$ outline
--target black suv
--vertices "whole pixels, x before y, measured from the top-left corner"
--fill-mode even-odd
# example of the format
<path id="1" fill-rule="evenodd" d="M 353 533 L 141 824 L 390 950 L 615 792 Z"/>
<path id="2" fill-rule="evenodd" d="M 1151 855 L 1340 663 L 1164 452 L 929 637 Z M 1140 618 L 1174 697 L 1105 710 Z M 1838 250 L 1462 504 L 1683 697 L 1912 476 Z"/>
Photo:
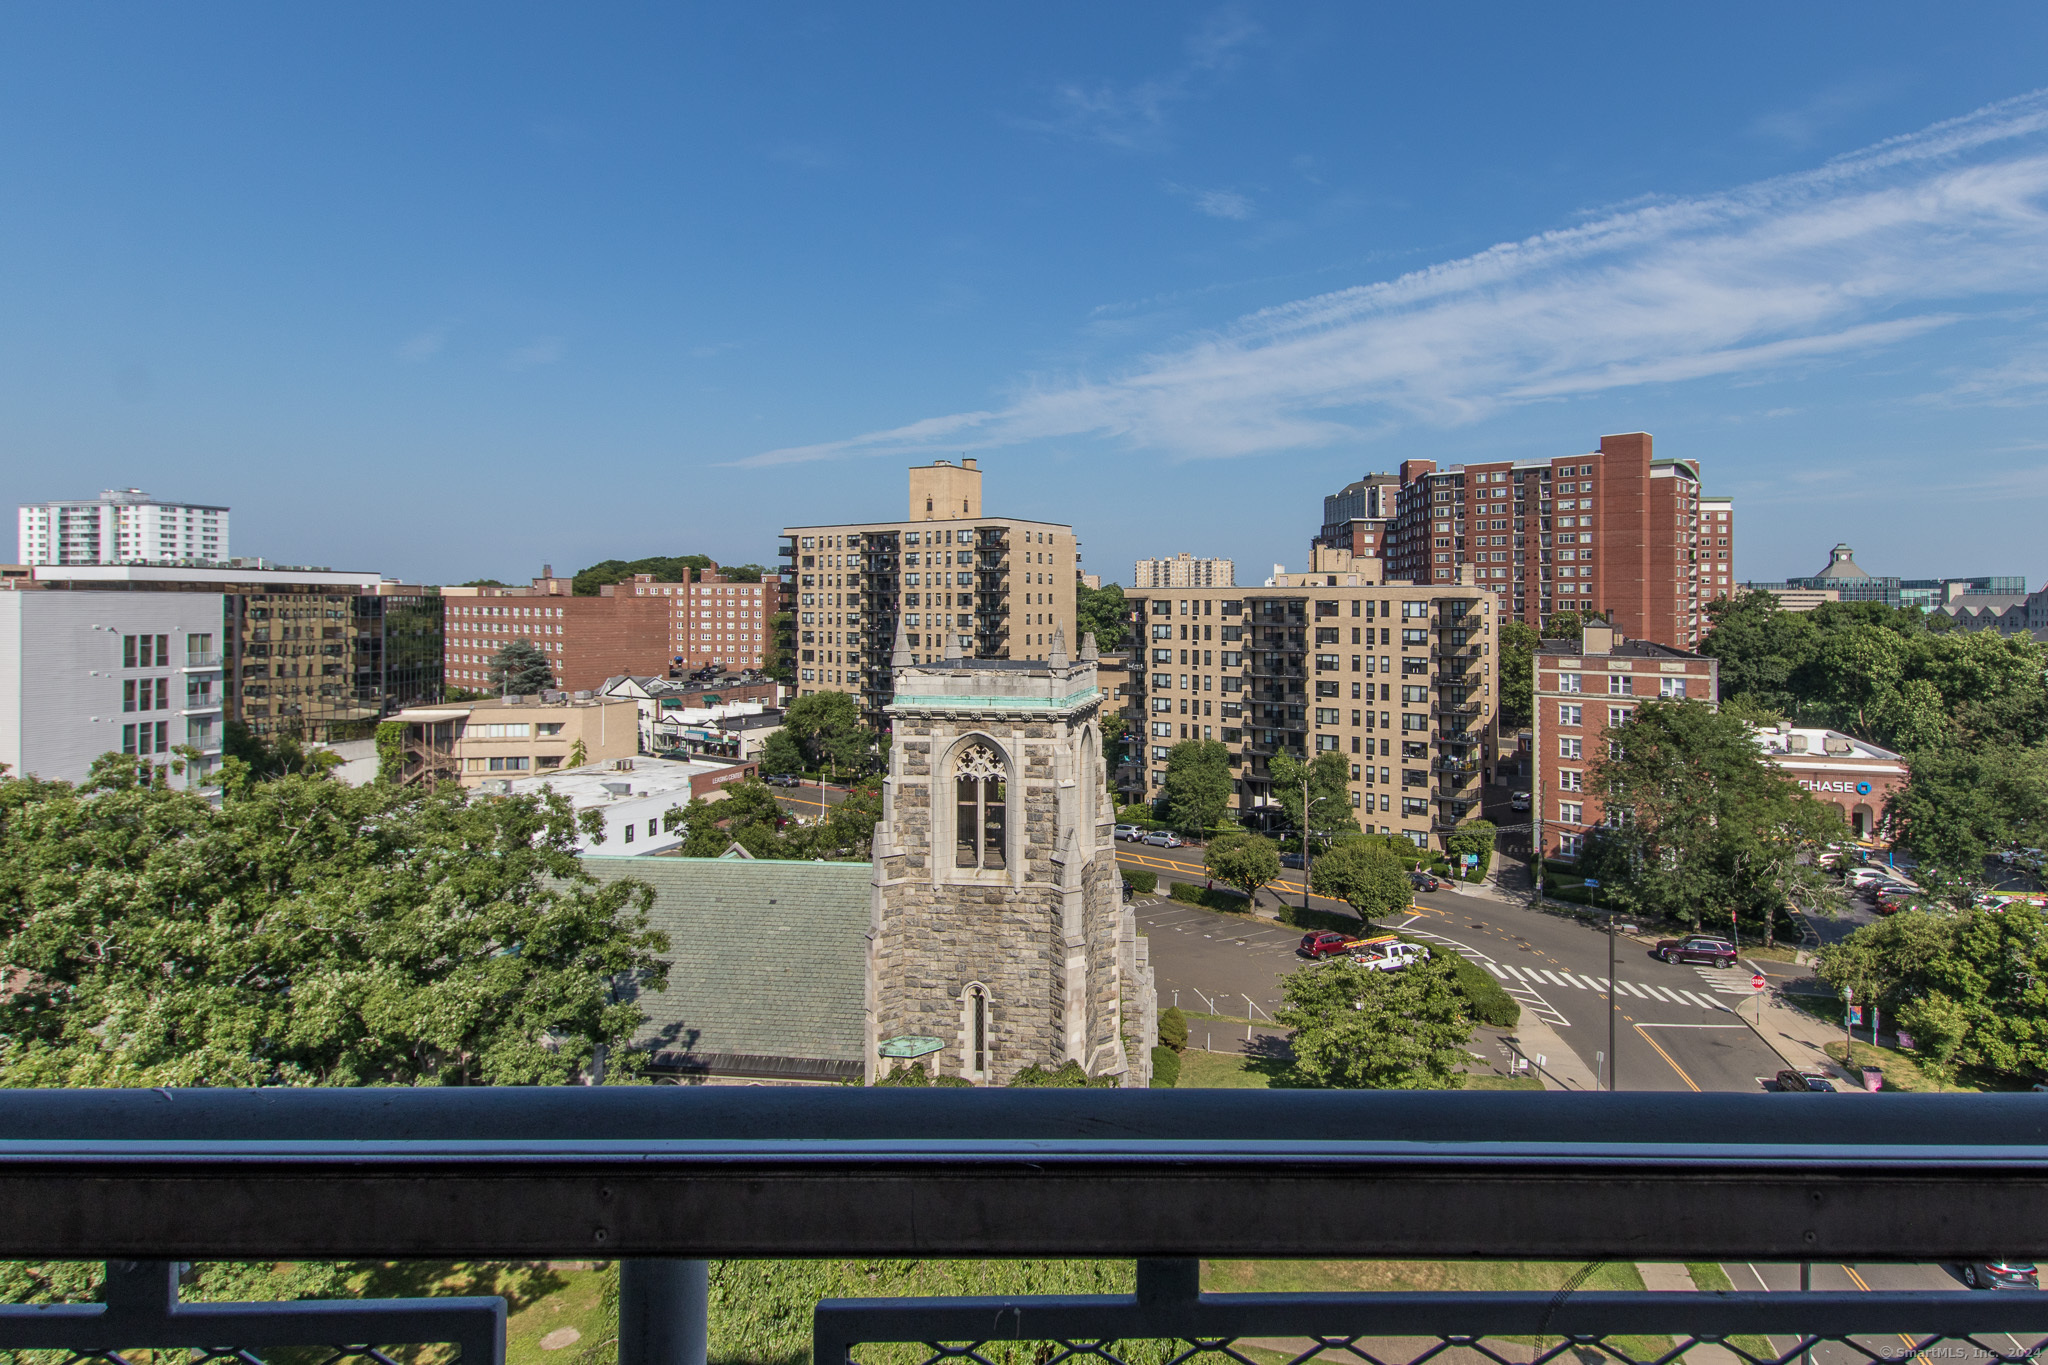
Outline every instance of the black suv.
<path id="1" fill-rule="evenodd" d="M 1717 967 L 1725 968 L 1733 965 L 1738 955 L 1736 947 L 1729 941 L 1703 935 L 1692 935 L 1683 939 L 1663 940 L 1656 945 L 1654 955 L 1665 962 L 1688 963 L 1710 963 Z"/>

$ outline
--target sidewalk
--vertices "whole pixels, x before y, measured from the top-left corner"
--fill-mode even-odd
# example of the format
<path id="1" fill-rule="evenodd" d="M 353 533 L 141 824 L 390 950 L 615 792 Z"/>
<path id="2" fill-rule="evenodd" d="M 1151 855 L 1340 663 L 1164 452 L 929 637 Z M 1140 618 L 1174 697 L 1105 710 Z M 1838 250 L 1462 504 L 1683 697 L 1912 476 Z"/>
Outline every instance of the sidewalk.
<path id="1" fill-rule="evenodd" d="M 1530 1060 L 1532 1073 L 1537 1075 L 1547 1090 L 1597 1091 L 1600 1087 L 1598 1077 L 1555 1031 L 1551 1026 L 1524 1007 L 1514 1033 L 1508 1037 L 1508 1046 L 1515 1048 Z M 1539 1065 L 1536 1060 L 1540 1055 L 1545 1060 Z"/>
<path id="2" fill-rule="evenodd" d="M 1791 1068 L 1823 1074 L 1843 1080 L 1854 1093 L 1865 1093 L 1860 1083 L 1847 1077 L 1841 1067 L 1825 1055 L 1824 1046 L 1843 1037 L 1840 1027 L 1819 1020 L 1782 1002 L 1776 991 L 1767 993 L 1760 1016 L 1756 1004 L 1746 1003 L 1734 1013 L 1744 1023 Z"/>

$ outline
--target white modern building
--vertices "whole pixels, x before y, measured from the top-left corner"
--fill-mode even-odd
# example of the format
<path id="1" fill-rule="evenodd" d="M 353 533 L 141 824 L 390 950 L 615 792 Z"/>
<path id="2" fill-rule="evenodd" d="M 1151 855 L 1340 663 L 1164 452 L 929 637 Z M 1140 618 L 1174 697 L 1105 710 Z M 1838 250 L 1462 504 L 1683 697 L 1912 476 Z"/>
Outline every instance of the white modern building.
<path id="1" fill-rule="evenodd" d="M 602 821 L 601 834 L 578 828 L 576 851 L 638 856 L 679 850 L 688 833 L 687 827 L 665 828 L 668 812 L 685 807 L 697 795 L 711 800 L 722 799 L 721 784 L 754 776 L 751 768 L 739 765 L 642 757 L 607 766 L 593 765 L 540 776 L 487 780 L 476 789 L 482 794 L 534 796 L 550 791 L 566 799 L 578 816 L 595 811 Z"/>
<path id="2" fill-rule="evenodd" d="M 94 760 L 107 753 L 128 753 L 154 765 L 173 765 L 183 747 L 199 750 L 199 759 L 172 785 L 191 786 L 219 761 L 224 695 L 221 653 L 225 597 L 205 592 L 74 592 L 24 590 L 0 592 L 0 761 L 11 775 L 77 782 L 86 777 Z"/>
<path id="3" fill-rule="evenodd" d="M 105 565 L 150 562 L 225 562 L 230 556 L 228 507 L 159 502 L 137 488 L 102 491 L 97 499 L 22 504 L 19 508 L 18 562 L 27 565 Z"/>

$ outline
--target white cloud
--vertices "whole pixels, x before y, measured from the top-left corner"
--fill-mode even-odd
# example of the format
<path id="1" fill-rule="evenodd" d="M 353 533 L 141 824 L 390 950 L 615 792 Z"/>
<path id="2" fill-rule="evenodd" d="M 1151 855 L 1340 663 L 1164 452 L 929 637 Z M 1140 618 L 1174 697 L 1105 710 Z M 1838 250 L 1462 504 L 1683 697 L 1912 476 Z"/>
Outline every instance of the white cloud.
<path id="1" fill-rule="evenodd" d="M 1065 82 L 1052 91 L 1053 112 L 1051 118 L 1015 120 L 1020 126 L 1134 150 L 1151 150 L 1164 142 L 1171 107 L 1198 94 L 1210 79 L 1235 67 L 1240 50 L 1260 33 L 1257 25 L 1232 8 L 1213 12 L 1185 42 L 1185 61 L 1175 70 L 1131 84 Z"/>
<path id="2" fill-rule="evenodd" d="M 516 371 L 523 371 L 556 363 L 564 356 L 565 349 L 561 339 L 544 336 L 512 352 L 505 361 L 506 368 Z"/>
<path id="3" fill-rule="evenodd" d="M 444 324 L 426 329 L 403 342 L 395 351 L 396 358 L 409 363 L 422 363 L 441 353 L 445 348 L 451 328 Z"/>
<path id="4" fill-rule="evenodd" d="M 1220 190 L 1198 192 L 1195 197 L 1196 207 L 1202 212 L 1212 217 L 1240 221 L 1253 217 L 1253 205 L 1248 197 L 1235 191 Z"/>
<path id="5" fill-rule="evenodd" d="M 2036 92 L 1794 174 L 1713 196 L 1637 203 L 1564 228 L 1395 278 L 1264 309 L 1170 351 L 1141 357 L 1113 376 L 1035 376 L 997 409 L 929 418 L 891 430 L 756 455 L 742 463 L 982 449 L 1052 439 L 1096 438 L 1188 459 L 1260 453 L 1356 440 L 1418 424 L 1453 425 L 1521 404 L 1655 383 L 1773 374 L 1952 327 L 2048 289 L 2048 92 Z"/>

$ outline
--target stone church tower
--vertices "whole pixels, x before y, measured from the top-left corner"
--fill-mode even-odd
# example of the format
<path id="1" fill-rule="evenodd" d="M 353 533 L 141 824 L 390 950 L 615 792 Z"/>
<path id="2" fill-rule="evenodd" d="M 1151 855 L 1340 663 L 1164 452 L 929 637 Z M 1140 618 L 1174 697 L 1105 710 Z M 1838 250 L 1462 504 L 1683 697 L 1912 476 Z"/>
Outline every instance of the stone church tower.
<path id="1" fill-rule="evenodd" d="M 899 625 L 890 716 L 894 735 L 882 819 L 876 830 L 867 994 L 869 1080 L 913 1057 L 935 1072 L 1000 1087 L 1028 1065 L 1077 1061 L 1092 1076 L 1118 1076 L 1125 1087 L 1148 1086 L 1158 1003 L 1145 943 L 1123 903 L 1102 754 L 1095 644 L 1090 635 L 1072 664 L 1058 635 L 1046 660 L 967 660 L 953 646 L 944 660 L 914 667 Z"/>

